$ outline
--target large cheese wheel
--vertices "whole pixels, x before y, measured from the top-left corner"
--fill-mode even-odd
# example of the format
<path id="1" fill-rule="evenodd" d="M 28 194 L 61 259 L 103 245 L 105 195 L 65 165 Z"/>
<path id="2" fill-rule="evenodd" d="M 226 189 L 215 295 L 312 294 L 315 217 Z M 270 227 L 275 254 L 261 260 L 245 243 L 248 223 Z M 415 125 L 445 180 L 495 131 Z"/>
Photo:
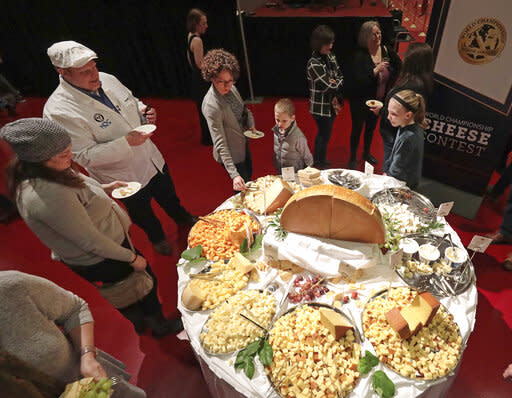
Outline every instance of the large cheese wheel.
<path id="1" fill-rule="evenodd" d="M 372 202 L 352 190 L 332 185 L 319 185 L 302 190 L 291 197 L 284 208 L 281 217 L 281 226 L 287 231 L 309 235 L 342 240 L 369 243 L 385 243 L 385 227 L 379 210 Z"/>

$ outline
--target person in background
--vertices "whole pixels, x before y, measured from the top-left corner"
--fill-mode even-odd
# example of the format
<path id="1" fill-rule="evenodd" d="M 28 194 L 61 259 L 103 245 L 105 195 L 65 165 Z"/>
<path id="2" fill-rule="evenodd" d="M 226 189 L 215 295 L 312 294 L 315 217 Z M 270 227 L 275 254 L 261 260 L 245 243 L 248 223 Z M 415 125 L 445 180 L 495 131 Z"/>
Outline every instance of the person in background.
<path id="1" fill-rule="evenodd" d="M 96 379 L 121 374 L 130 377 L 122 368 L 123 364 L 95 347 L 93 318 L 86 302 L 76 295 L 43 278 L 16 271 L 0 271 L 0 336 L 1 348 L 29 366 L 62 384 L 69 383 L 84 377 L 92 377 Z M 123 387 L 123 397 L 138 398 L 147 396 L 142 389 L 126 383 Z"/>
<path id="2" fill-rule="evenodd" d="M 505 209 L 504 217 L 499 229 L 493 232 L 489 233 L 484 236 L 492 240 L 492 244 L 512 244 L 512 189 L 509 193 Z M 506 257 L 503 263 L 503 268 L 507 271 L 512 271 L 512 252 L 509 252 Z M 512 369 L 509 365 L 509 376 Z"/>
<path id="3" fill-rule="evenodd" d="M 389 101 L 388 110 L 388 118 L 392 126 L 398 128 L 397 134 L 390 157 L 390 163 L 389 170 L 387 174 L 393 177 L 406 182 L 409 188 L 414 189 L 418 186 L 422 173 L 424 145 L 425 109 L 425 103 L 421 95 L 411 90 L 403 90 L 393 95 Z"/>
<path id="4" fill-rule="evenodd" d="M 248 109 L 234 84 L 240 73 L 239 63 L 234 55 L 222 49 L 213 49 L 208 52 L 203 60 L 202 76 L 205 81 L 211 82 L 211 86 L 204 98 L 202 104 L 202 112 L 207 122 L 213 143 L 213 155 L 215 160 L 223 165 L 232 181 L 233 191 L 241 191 L 246 189 L 245 182 L 250 180 L 252 175 L 252 161 L 248 138 L 244 135 L 244 131 L 249 129 L 256 132 L 255 124 L 252 112 Z"/>
<path id="5" fill-rule="evenodd" d="M 433 89 L 433 52 L 431 47 L 425 43 L 411 43 L 407 49 L 399 76 L 393 88 L 389 90 L 384 101 L 383 106 L 376 105 L 369 108 L 376 115 L 381 115 L 380 124 L 380 132 L 383 142 L 384 156 L 382 170 L 387 173 L 389 169 L 390 157 L 396 135 L 398 129 L 392 126 L 388 119 L 388 113 L 387 111 L 390 98 L 395 94 L 400 91 L 408 89 L 420 94 L 425 100 L 427 107 L 427 100 Z"/>
<path id="6" fill-rule="evenodd" d="M 331 135 L 335 118 L 339 111 L 343 102 L 341 94 L 341 90 L 343 86 L 343 75 L 337 61 L 335 56 L 332 51 L 335 36 L 331 28 L 325 25 L 320 25 L 313 30 L 310 41 L 313 52 L 307 64 L 307 76 L 309 91 L 310 112 L 314 119 L 318 129 L 315 141 L 313 158 L 315 167 L 323 169 L 327 168 L 331 164 L 327 159 L 327 148 Z"/>
<path id="7" fill-rule="evenodd" d="M 0 136 L 9 144 L 16 155 L 8 166 L 7 182 L 11 196 L 14 200 L 21 216 L 35 235 L 52 251 L 52 258 L 64 263 L 74 272 L 95 285 L 121 282 L 134 272 L 146 271 L 153 278 L 153 287 L 142 299 L 124 308 L 118 308 L 121 314 L 132 322 L 137 333 L 143 333 L 148 326 L 156 338 L 177 332 L 182 329 L 181 319 L 165 319 L 157 293 L 157 281 L 146 260 L 139 252 L 131 249 L 128 231 L 131 222 L 125 211 L 106 194 L 116 188 L 127 184 L 118 181 L 101 185 L 93 179 L 75 171 L 72 166 L 71 140 L 66 130 L 54 121 L 38 118 L 26 118 L 7 124 L 0 131 Z"/>
<path id="8" fill-rule="evenodd" d="M 512 363 L 510 364 L 509 364 L 503 373 L 503 377 L 508 381 L 512 381 Z"/>
<path id="9" fill-rule="evenodd" d="M 143 229 L 152 244 L 155 251 L 163 255 L 170 255 L 172 251 L 171 243 L 166 239 L 162 226 L 150 206 L 153 198 L 177 224 L 187 226 L 192 225 L 197 219 L 182 207 L 168 168 L 162 155 L 150 138 L 151 134 L 142 133 L 134 129 L 145 122 L 155 123 L 157 114 L 155 109 L 142 103 L 114 76 L 98 71 L 95 60 L 98 56 L 92 50 L 74 41 L 64 41 L 53 44 L 48 50 L 48 56 L 59 74 L 60 83 L 56 90 L 52 93 L 44 107 L 43 116 L 60 124 L 68 131 L 71 137 L 74 160 L 88 171 L 89 175 L 101 183 L 107 184 L 117 180 L 139 182 L 142 186 L 138 192 L 121 200 L 125 205 L 134 223 Z"/>
<path id="10" fill-rule="evenodd" d="M 189 11 L 187 18 L 187 28 L 188 32 L 187 39 L 187 61 L 192 71 L 191 84 L 191 96 L 195 101 L 199 117 L 201 129 L 201 143 L 204 145 L 213 145 L 206 121 L 201 111 L 202 101 L 209 87 L 209 85 L 202 79 L 201 72 L 204 54 L 203 42 L 201 37 L 206 31 L 208 27 L 206 14 L 200 9 L 194 8 Z"/>
<path id="11" fill-rule="evenodd" d="M 306 138 L 298 126 L 295 117 L 295 108 L 293 103 L 289 98 L 284 98 L 277 101 L 274 107 L 274 113 L 276 124 L 272 129 L 274 136 L 274 153 L 273 160 L 277 175 L 282 174 L 281 169 L 284 167 L 294 167 L 295 172 L 313 164 L 313 157 L 309 149 Z"/>
<path id="12" fill-rule="evenodd" d="M 379 117 L 372 112 L 366 104 L 366 100 L 372 100 L 384 101 L 387 92 L 393 85 L 400 71 L 401 61 L 397 54 L 392 49 L 381 42 L 382 35 L 380 25 L 375 21 L 367 21 L 361 26 L 358 37 L 359 48 L 354 55 L 350 71 L 350 107 L 352 122 L 352 126 L 350 142 L 350 157 L 349 168 L 353 169 L 357 168 L 357 154 L 361 133 L 364 125 L 364 136 L 363 159 L 374 165 L 377 164 L 377 160 L 370 152 L 374 131 Z"/>
<path id="13" fill-rule="evenodd" d="M 16 107 L 17 103 L 25 102 L 24 98 L 20 91 L 10 83 L 4 75 L 0 72 L 0 110 L 7 108 L 8 116 L 17 116 Z M 0 65 L 3 65 L 3 60 L 0 56 Z"/>

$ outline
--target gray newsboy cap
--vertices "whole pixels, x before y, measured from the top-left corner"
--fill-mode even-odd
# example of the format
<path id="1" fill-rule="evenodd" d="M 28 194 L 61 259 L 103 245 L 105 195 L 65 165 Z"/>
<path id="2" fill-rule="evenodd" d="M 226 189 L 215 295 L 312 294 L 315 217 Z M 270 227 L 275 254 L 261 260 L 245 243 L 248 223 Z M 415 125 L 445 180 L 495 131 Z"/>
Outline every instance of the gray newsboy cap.
<path id="1" fill-rule="evenodd" d="M 48 160 L 55 155 L 65 150 L 71 143 L 69 135 L 63 127 L 57 123 L 48 119 L 36 118 L 25 118 L 6 124 L 0 131 L 0 136 L 10 145 L 12 149 L 21 160 L 29 162 L 40 162 Z"/>

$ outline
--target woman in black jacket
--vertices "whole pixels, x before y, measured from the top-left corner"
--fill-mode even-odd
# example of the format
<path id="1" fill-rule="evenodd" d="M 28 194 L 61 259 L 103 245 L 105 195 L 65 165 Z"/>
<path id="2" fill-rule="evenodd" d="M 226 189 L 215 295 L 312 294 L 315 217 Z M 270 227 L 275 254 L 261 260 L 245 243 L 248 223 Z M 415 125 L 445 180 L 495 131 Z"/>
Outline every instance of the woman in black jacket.
<path id="1" fill-rule="evenodd" d="M 382 137 L 384 151 L 383 172 L 387 173 L 389 169 L 391 152 L 398 129 L 392 126 L 388 119 L 388 104 L 391 97 L 397 92 L 408 89 L 421 94 L 426 103 L 433 88 L 433 52 L 431 47 L 425 43 L 412 43 L 408 48 L 405 55 L 400 75 L 394 86 L 388 93 L 382 107 L 378 106 L 371 107 L 371 111 L 377 115 L 381 114 L 380 129 L 380 133 Z"/>
<path id="2" fill-rule="evenodd" d="M 351 71 L 351 89 L 350 107 L 352 120 L 351 143 L 351 152 L 349 168 L 355 169 L 357 164 L 357 150 L 363 125 L 365 124 L 363 159 L 372 164 L 377 164 L 377 160 L 369 153 L 374 132 L 379 116 L 372 112 L 366 104 L 366 100 L 375 99 L 383 102 L 387 92 L 393 85 L 400 71 L 401 61 L 397 54 L 389 47 L 381 43 L 382 36 L 380 26 L 377 21 L 367 21 L 361 27 L 358 37 L 359 50 L 354 55 Z"/>

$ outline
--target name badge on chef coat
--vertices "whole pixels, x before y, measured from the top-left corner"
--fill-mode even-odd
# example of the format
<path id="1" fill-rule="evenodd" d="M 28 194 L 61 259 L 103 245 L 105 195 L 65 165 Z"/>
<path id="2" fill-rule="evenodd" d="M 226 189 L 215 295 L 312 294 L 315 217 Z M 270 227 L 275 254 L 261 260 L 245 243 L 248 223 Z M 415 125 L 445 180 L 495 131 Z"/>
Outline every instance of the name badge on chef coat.
<path id="1" fill-rule="evenodd" d="M 100 123 L 100 128 L 104 129 L 111 125 L 112 122 L 108 119 L 105 120 L 105 117 L 101 114 L 100 113 L 96 113 L 93 117 L 96 122 Z"/>

